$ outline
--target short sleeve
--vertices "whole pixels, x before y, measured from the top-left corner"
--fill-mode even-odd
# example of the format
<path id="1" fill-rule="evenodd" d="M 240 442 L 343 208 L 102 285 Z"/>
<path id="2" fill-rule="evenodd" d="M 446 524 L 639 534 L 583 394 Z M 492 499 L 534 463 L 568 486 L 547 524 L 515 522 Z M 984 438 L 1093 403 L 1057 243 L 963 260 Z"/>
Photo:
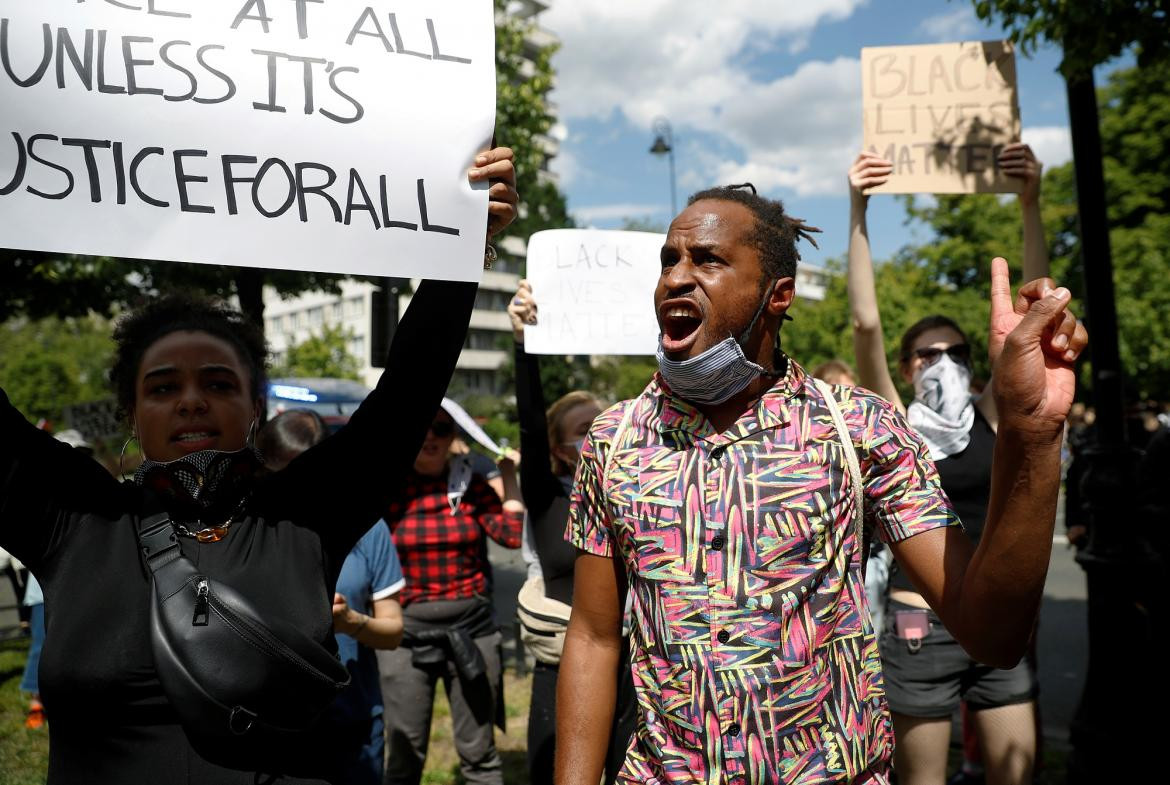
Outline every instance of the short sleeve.
<path id="1" fill-rule="evenodd" d="M 618 405 L 606 411 L 595 420 L 583 444 L 575 476 L 565 537 L 567 541 L 578 549 L 597 556 L 610 557 L 614 556 L 614 539 L 612 523 L 604 491 L 604 473 L 606 458 L 624 414 L 624 406 Z"/>
<path id="2" fill-rule="evenodd" d="M 371 600 L 375 601 L 389 597 L 400 592 L 404 588 L 405 583 L 399 558 L 387 525 L 384 521 L 380 520 L 367 534 L 364 538 L 369 561 Z"/>
<path id="3" fill-rule="evenodd" d="M 873 520 L 880 538 L 886 542 L 897 542 L 936 528 L 961 525 L 941 485 L 940 478 L 924 442 L 901 415 L 887 402 L 869 393 L 854 397 L 855 416 L 863 416 L 863 470 L 867 515 Z"/>

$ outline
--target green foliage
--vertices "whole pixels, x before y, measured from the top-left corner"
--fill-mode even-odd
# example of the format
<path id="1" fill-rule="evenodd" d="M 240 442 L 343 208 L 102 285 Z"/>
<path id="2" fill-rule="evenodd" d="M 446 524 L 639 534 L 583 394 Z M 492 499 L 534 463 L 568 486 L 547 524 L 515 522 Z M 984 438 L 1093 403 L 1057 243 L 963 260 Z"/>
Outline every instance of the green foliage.
<path id="1" fill-rule="evenodd" d="M 348 353 L 347 344 L 353 333 L 352 327 L 344 329 L 339 325 L 325 325 L 320 335 L 313 335 L 305 341 L 288 348 L 283 363 L 271 370 L 271 377 L 315 377 L 360 380 L 361 361 Z"/>
<path id="2" fill-rule="evenodd" d="M 555 84 L 551 59 L 557 48 L 556 44 L 534 47 L 526 43 L 525 36 L 535 27 L 529 22 L 504 13 L 507 0 L 495 0 L 496 16 L 497 104 L 496 143 L 511 147 L 515 154 L 517 185 L 522 201 L 521 215 L 506 233 L 526 238 L 537 230 L 569 227 L 574 224 L 568 214 L 565 198 L 550 175 L 544 171 L 547 155 L 546 148 L 554 122 L 547 97 Z"/>
<path id="3" fill-rule="evenodd" d="M 106 398 L 110 393 L 106 373 L 112 358 L 113 348 L 108 321 L 95 316 L 70 319 L 47 318 L 35 321 L 12 321 L 0 327 L 0 383 L 14 405 L 32 421 L 44 418 L 63 428 L 63 410 L 65 406 Z"/>
<path id="4" fill-rule="evenodd" d="M 1044 40 L 1063 46 L 1064 58 L 1060 68 L 1066 77 L 1077 77 L 1089 73 L 1093 67 L 1119 55 L 1135 43 L 1139 48 L 1139 64 L 1144 66 L 1166 57 L 1170 50 L 1168 4 L 1162 0 L 986 0 L 973 0 L 976 13 L 982 20 L 991 21 L 1000 18 L 1005 29 L 1026 54 Z"/>

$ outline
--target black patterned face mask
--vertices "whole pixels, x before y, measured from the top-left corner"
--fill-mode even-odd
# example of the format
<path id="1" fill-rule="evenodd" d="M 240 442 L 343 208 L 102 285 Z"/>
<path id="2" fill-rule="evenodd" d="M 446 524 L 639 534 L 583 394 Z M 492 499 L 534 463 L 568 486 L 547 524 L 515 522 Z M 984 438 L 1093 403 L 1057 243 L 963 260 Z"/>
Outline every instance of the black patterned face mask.
<path id="1" fill-rule="evenodd" d="M 158 462 L 148 458 L 138 467 L 133 479 L 136 484 L 179 502 L 182 506 L 204 511 L 236 506 L 249 489 L 262 463 L 262 456 L 254 446 L 249 445 L 237 451 L 202 450 L 168 462 Z"/>

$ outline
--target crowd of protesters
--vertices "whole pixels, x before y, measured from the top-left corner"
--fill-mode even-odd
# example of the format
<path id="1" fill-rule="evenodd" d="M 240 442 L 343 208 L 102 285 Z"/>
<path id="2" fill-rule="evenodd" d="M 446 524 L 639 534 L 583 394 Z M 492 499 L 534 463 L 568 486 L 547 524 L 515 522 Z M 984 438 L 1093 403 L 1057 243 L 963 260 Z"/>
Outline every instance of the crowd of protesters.
<path id="1" fill-rule="evenodd" d="M 636 399 L 609 404 L 585 389 L 546 403 L 538 358 L 524 351 L 524 329 L 539 321 L 539 293 L 523 280 L 510 303 L 521 452 L 470 453 L 444 395 L 474 300 L 474 284 L 423 283 L 396 333 L 382 381 L 335 436 L 312 412 L 291 410 L 263 424 L 263 340 L 227 308 L 190 298 L 162 299 L 119 324 L 113 381 L 144 460 L 131 482 L 118 483 L 64 436 L 55 441 L 28 423 L 0 394 L 0 539 L 44 581 L 44 603 L 30 610 L 29 728 L 49 721 L 51 782 L 421 783 L 437 685 L 443 682 L 463 780 L 488 785 L 504 781 L 493 728 L 504 728 L 502 641 L 488 541 L 525 551 L 530 571 L 517 599 L 523 642 L 535 661 L 527 734 L 531 783 L 842 782 L 938 785 L 944 781 L 951 719 L 962 705 L 968 753 L 961 776 L 1008 784 L 1031 782 L 1038 746 L 1033 636 L 1061 480 L 1061 438 L 1072 407 L 1072 367 L 1088 338 L 1049 271 L 1038 216 L 1040 165 L 1025 145 L 1011 145 L 1000 156 L 1004 172 L 1022 179 L 1024 284 L 1013 299 L 1005 262 L 992 264 L 991 381 L 974 379 L 967 331 L 987 329 L 927 313 L 903 335 L 894 370 L 887 363 L 865 218 L 867 191 L 890 175 L 890 162 L 863 152 L 852 167 L 848 283 L 856 356 L 808 371 L 781 350 L 780 333 L 794 296 L 799 247 L 817 232 L 747 184 L 699 191 L 669 226 L 654 303 L 660 329 L 657 372 Z M 155 670 L 158 628 L 148 598 L 153 556 L 139 560 L 140 521 L 162 510 L 183 556 L 247 593 L 261 615 L 295 627 L 340 661 L 349 679 L 304 727 L 271 729 L 263 716 L 232 738 L 201 728 Z M 471 179 L 493 181 L 490 235 L 512 220 L 518 204 L 509 150 L 487 152 Z M 1164 428 L 1151 439 L 1151 455 L 1166 455 Z M 909 405 L 901 401 L 895 373 L 914 391 Z"/>

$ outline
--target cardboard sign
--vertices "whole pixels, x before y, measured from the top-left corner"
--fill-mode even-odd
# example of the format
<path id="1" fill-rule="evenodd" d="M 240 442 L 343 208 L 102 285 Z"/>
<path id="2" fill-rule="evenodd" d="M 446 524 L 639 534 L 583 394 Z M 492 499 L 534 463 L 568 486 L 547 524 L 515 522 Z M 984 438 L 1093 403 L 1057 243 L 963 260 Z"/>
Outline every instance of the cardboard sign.
<path id="1" fill-rule="evenodd" d="M 894 170 L 887 184 L 872 191 L 895 193 L 942 193 L 1019 192 L 1023 181 L 1004 175 L 996 163 L 1002 147 L 1021 138 L 1014 50 L 1010 41 L 993 41 L 914 46 L 862 48 L 864 148 L 893 161 Z"/>
<path id="2" fill-rule="evenodd" d="M 118 408 L 115 399 L 105 399 L 97 401 L 66 406 L 64 410 L 64 416 L 68 427 L 75 429 L 90 441 L 97 441 L 112 438 L 126 431 L 126 422 L 117 416 Z"/>
<path id="3" fill-rule="evenodd" d="M 666 236 L 642 232 L 570 229 L 538 232 L 529 239 L 526 271 L 538 308 L 538 324 L 525 327 L 525 348 L 533 354 L 570 354 L 653 355 L 657 346 L 659 329 L 652 301 L 660 270 L 660 251 Z"/>
<path id="4" fill-rule="evenodd" d="M 470 187 L 466 176 L 476 154 L 490 145 L 495 113 L 494 21 L 492 0 L 66 0 L 0 0 L 0 247 L 369 275 L 479 280 L 482 273 L 488 187 Z"/>

